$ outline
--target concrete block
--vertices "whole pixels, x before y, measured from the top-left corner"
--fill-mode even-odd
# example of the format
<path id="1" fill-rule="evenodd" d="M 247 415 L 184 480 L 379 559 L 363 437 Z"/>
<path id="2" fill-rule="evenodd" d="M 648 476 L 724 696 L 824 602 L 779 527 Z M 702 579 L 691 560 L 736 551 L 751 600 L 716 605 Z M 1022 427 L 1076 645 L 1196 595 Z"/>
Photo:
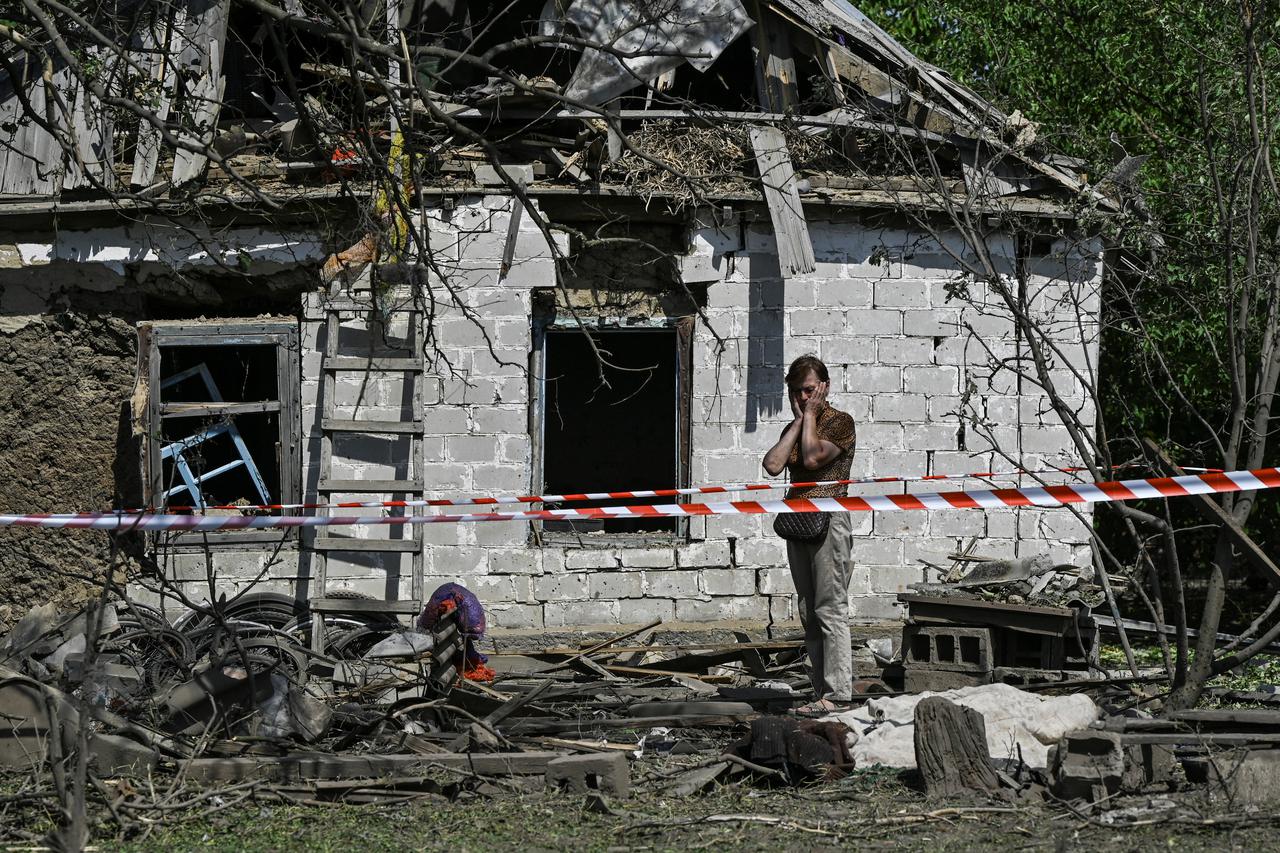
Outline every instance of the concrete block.
<path id="1" fill-rule="evenodd" d="M 845 372 L 845 390 L 864 393 L 898 393 L 903 391 L 903 369 L 897 366 L 883 366 L 867 365 Z"/>
<path id="2" fill-rule="evenodd" d="M 528 522 L 520 521 L 500 521 L 479 523 L 472 525 L 474 544 L 485 547 L 514 547 L 526 544 L 529 538 L 529 531 Z"/>
<path id="3" fill-rule="evenodd" d="M 524 466 L 512 464 L 478 464 L 472 470 L 472 484 L 475 489 L 490 492 L 522 492 L 528 489 L 529 474 Z"/>
<path id="4" fill-rule="evenodd" d="M 933 363 L 934 348 L 932 339 L 910 338 L 894 338 L 882 337 L 877 340 L 877 358 L 881 363 L 890 364 L 915 365 L 927 365 Z"/>
<path id="5" fill-rule="evenodd" d="M 904 448 L 903 440 L 904 428 L 898 423 L 859 423 L 856 428 L 857 451 L 900 450 Z"/>
<path id="6" fill-rule="evenodd" d="M 591 569 L 613 569 L 618 567 L 618 557 L 616 552 L 610 549 L 593 549 L 583 548 L 566 552 L 565 559 L 565 567 L 570 570 Z"/>
<path id="7" fill-rule="evenodd" d="M 959 428 L 954 424 L 933 424 L 919 425 L 914 424 L 904 427 L 904 442 L 907 449 L 921 453 L 928 450 L 953 450 L 957 448 Z"/>
<path id="8" fill-rule="evenodd" d="M 789 567 L 762 569 L 758 570 L 758 588 L 760 593 L 767 595 L 790 595 L 795 593 L 795 588 Z"/>
<path id="9" fill-rule="evenodd" d="M 917 394 L 877 394 L 873 399 L 872 415 L 877 422 L 924 422 L 927 416 L 927 397 Z"/>
<path id="10" fill-rule="evenodd" d="M 494 165 L 487 163 L 476 163 L 473 167 L 474 180 L 479 184 L 487 186 L 508 186 L 508 180 L 527 185 L 534 182 L 534 171 L 532 165 L 501 164 L 502 175 Z"/>
<path id="11" fill-rule="evenodd" d="M 873 304 L 877 308 L 928 308 L 930 299 L 929 286 L 928 282 L 909 279 L 899 279 L 874 282 Z"/>
<path id="12" fill-rule="evenodd" d="M 908 336 L 937 337 L 947 337 L 959 334 L 961 330 L 961 313 L 959 309 L 934 309 L 903 311 L 903 333 Z"/>
<path id="13" fill-rule="evenodd" d="M 494 462 L 498 457 L 498 441 L 496 437 L 490 436 L 452 436 L 448 439 L 447 450 L 450 459 L 455 462 Z"/>
<path id="14" fill-rule="evenodd" d="M 932 365 L 928 366 L 910 366 L 903 368 L 902 383 L 903 389 L 910 393 L 926 394 L 931 396 L 940 394 L 953 395 L 958 393 L 959 372 L 957 367 L 946 365 Z"/>
<path id="15" fill-rule="evenodd" d="M 893 595 L 866 595 L 850 596 L 850 615 L 851 621 L 866 624 L 901 621 L 905 610 Z"/>
<path id="16" fill-rule="evenodd" d="M 1138 791 L 1152 785 L 1165 785 L 1172 789 L 1176 784 L 1178 761 L 1174 753 L 1174 745 L 1150 744 L 1125 745 L 1125 769 L 1121 785 L 1124 791 Z M 1280 800 L 1273 800 L 1273 805 Z M 1273 791 L 1277 788 L 1273 785 Z"/>
<path id="17" fill-rule="evenodd" d="M 676 563 L 674 550 L 670 548 L 651 549 L 643 548 L 623 549 L 619 552 L 621 565 L 624 569 L 631 568 L 673 568 Z"/>
<path id="18" fill-rule="evenodd" d="M 543 627 L 543 605 L 534 605 L 514 603 L 486 605 L 486 616 L 492 627 L 505 629 L 538 628 Z"/>
<path id="19" fill-rule="evenodd" d="M 850 334 L 869 336 L 894 336 L 901 335 L 903 330 L 903 315 L 901 311 L 893 310 L 859 309 L 853 309 L 846 312 L 846 328 Z"/>
<path id="20" fill-rule="evenodd" d="M 1051 780 L 1050 790 L 1058 798 L 1070 800 L 1083 799 L 1093 803 L 1119 791 L 1125 770 L 1125 757 L 1119 733 L 1094 730 L 1082 730 L 1066 734 L 1050 752 L 1048 769 Z"/>
<path id="21" fill-rule="evenodd" d="M 627 757 L 620 752 L 608 752 L 568 756 L 550 761 L 547 766 L 545 777 L 549 788 L 563 789 L 576 794 L 584 794 L 591 790 L 621 798 L 630 797 L 631 783 Z"/>
<path id="22" fill-rule="evenodd" d="M 994 667 L 994 659 L 991 630 L 986 628 L 908 624 L 903 630 L 903 666 L 971 673 L 990 673 Z"/>
<path id="23" fill-rule="evenodd" d="M 791 335 L 833 335 L 843 333 L 849 328 L 846 324 L 845 312 L 837 310 L 798 310 L 790 312 L 788 317 Z"/>
<path id="24" fill-rule="evenodd" d="M 531 548 L 517 549 L 496 549 L 488 551 L 488 570 L 490 574 L 507 574 L 538 575 L 542 573 L 542 555 L 539 550 Z"/>
<path id="25" fill-rule="evenodd" d="M 861 278 L 840 278 L 816 282 L 816 305 L 822 307 L 867 309 L 872 306 L 872 282 Z"/>
<path id="26" fill-rule="evenodd" d="M 586 600 L 588 596 L 588 583 L 586 574 L 578 573 L 571 574 L 545 574 L 536 578 L 533 587 L 533 595 L 537 600 L 547 602 L 561 602 L 575 600 Z"/>
<path id="27" fill-rule="evenodd" d="M 752 569 L 727 569 L 712 568 L 702 574 L 702 583 L 704 591 L 712 596 L 733 595 L 747 595 L 754 594 L 756 590 L 756 572 Z"/>
<path id="28" fill-rule="evenodd" d="M 676 604 L 676 616 L 679 621 L 699 622 L 704 621 L 764 621 L 768 616 L 768 598 L 756 595 L 715 597 L 704 599 L 677 599 Z"/>
<path id="29" fill-rule="evenodd" d="M 738 564 L 742 566 L 753 566 L 772 567 L 786 564 L 786 550 L 784 541 L 770 533 L 756 538 L 738 543 L 737 552 Z"/>
<path id="30" fill-rule="evenodd" d="M 700 594 L 699 583 L 699 571 L 658 570 L 660 571 L 645 571 L 646 594 L 651 597 L 677 599 L 696 596 Z"/>
<path id="31" fill-rule="evenodd" d="M 720 567 L 730 565 L 730 556 L 728 542 L 724 540 L 711 540 L 707 541 L 680 546 L 676 548 L 677 563 L 681 568 L 694 567 Z"/>
<path id="32" fill-rule="evenodd" d="M 849 364 L 863 364 L 873 362 L 875 357 L 875 342 L 871 337 L 863 336 L 825 338 L 821 340 L 818 348 L 820 356 L 824 362 L 830 365 Z"/>
<path id="33" fill-rule="evenodd" d="M 601 600 L 567 601 L 546 602 L 543 607 L 545 627 L 567 627 L 584 628 L 588 626 L 611 626 L 619 624 L 620 602 Z"/>
<path id="34" fill-rule="evenodd" d="M 989 673 L 958 672 L 932 669 L 909 668 L 904 670 L 904 690 L 908 693 L 931 691 L 938 692 L 989 683 L 992 681 Z"/>
<path id="35" fill-rule="evenodd" d="M 668 599 L 647 597 L 640 599 L 630 599 L 619 603 L 619 619 L 624 624 L 647 624 L 657 619 L 666 622 L 675 621 L 675 601 Z"/>
<path id="36" fill-rule="evenodd" d="M 619 572 L 597 572 L 588 577 L 589 597 L 593 599 L 605 599 L 610 600 L 630 598 L 639 598 L 644 595 L 643 580 L 641 575 L 637 573 Z"/>

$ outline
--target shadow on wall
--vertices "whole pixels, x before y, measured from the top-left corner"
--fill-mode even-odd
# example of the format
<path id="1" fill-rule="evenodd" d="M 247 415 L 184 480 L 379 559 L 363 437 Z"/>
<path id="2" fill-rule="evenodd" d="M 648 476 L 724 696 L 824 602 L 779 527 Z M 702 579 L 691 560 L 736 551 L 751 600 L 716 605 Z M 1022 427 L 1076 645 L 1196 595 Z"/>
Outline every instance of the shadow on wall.
<path id="1" fill-rule="evenodd" d="M 750 258 L 749 304 L 747 338 L 747 403 L 745 429 L 748 433 L 755 432 L 761 419 L 769 421 L 784 411 L 783 379 L 785 375 L 784 354 L 784 286 L 776 255 L 752 253 Z"/>

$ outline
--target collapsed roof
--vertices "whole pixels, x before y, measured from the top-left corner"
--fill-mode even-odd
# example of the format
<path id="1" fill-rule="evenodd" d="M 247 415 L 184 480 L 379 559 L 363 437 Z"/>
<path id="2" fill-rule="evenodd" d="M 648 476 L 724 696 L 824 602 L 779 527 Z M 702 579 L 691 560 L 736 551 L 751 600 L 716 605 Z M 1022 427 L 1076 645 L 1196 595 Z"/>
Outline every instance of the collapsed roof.
<path id="1" fill-rule="evenodd" d="M 43 30 L 34 19 L 8 51 L 0 81 L 0 196 L 121 195 L 158 204 L 227 193 L 229 181 L 260 197 L 347 192 L 375 172 L 407 176 L 419 189 L 519 183 L 531 189 L 708 199 L 774 194 L 923 203 L 941 193 L 1015 211 L 1060 215 L 1082 196 L 1099 201 L 1073 162 L 1044 150 L 1032 122 L 1003 112 L 905 48 L 845 0 L 523 0 L 498 6 L 442 0 L 389 0 L 388 10 L 360 7 L 359 33 L 345 32 L 311 0 L 140 0 L 98 10 L 93 21 L 50 12 Z M 46 36 L 51 25 L 78 50 L 64 50 Z"/>

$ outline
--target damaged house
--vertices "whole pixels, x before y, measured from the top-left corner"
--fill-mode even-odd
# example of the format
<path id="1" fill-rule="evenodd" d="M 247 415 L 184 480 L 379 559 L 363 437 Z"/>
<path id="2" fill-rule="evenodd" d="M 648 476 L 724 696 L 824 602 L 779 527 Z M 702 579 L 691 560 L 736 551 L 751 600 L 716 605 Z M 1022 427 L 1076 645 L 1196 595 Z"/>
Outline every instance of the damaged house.
<path id="1" fill-rule="evenodd" d="M 307 0 L 139 0 L 58 25 L 87 44 L 44 63 L 8 43 L 0 97 L 0 511 L 75 512 L 148 507 L 212 516 L 429 514 L 422 505 L 336 509 L 334 505 L 762 483 L 761 457 L 791 417 L 782 378 L 792 358 L 817 353 L 832 369 L 832 402 L 858 423 L 854 478 L 917 478 L 1079 466 L 1081 455 L 1061 414 L 1090 430 L 1095 409 L 1088 377 L 1097 355 L 1101 244 L 1091 223 L 1107 208 L 1072 160 L 1052 154 L 1020 114 L 1008 115 L 918 59 L 844 0 L 552 0 L 495 6 L 426 0 L 351 5 L 351 27 L 338 27 Z M 426 593 L 450 580 L 476 591 L 497 628 L 533 628 L 669 621 L 785 622 L 796 618 L 785 550 L 765 515 L 684 516 L 129 534 L 0 530 L 0 572 L 13 601 L 57 599 L 112 560 L 138 598 L 170 608 L 251 588 L 292 594 L 323 614 L 351 608 L 417 614 Z M 860 514 L 854 518 L 852 614 L 860 620 L 896 619 L 906 585 L 932 579 L 955 552 L 1091 565 L 1089 515 L 1028 508 Z M 1063 482 L 1057 473 L 857 486 L 855 494 Z M 1051 341 L 1050 388 L 1032 379 L 1025 321 Z M 595 506 L 671 501 L 634 498 L 565 504 Z"/>

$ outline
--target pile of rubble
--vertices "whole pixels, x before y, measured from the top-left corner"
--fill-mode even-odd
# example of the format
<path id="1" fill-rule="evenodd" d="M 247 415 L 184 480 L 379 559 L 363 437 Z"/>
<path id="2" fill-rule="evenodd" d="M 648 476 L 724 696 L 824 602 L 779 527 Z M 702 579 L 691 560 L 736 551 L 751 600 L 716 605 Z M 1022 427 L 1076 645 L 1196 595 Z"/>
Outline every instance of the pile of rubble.
<path id="1" fill-rule="evenodd" d="M 303 605 L 279 595 L 247 595 L 169 622 L 157 611 L 126 599 L 66 615 L 51 606 L 34 607 L 0 643 L 0 768 L 41 778 L 83 749 L 92 778 L 176 779 L 186 791 L 236 791 L 238 796 L 294 802 L 380 803 L 563 789 L 597 798 L 627 798 L 636 787 L 684 797 L 733 781 L 778 785 L 821 783 L 873 766 L 900 768 L 918 777 L 931 797 L 969 795 L 1070 800 L 1077 809 L 1100 808 L 1121 791 L 1168 791 L 1199 781 L 1240 787 L 1239 778 L 1267 777 L 1275 752 L 1233 752 L 1273 744 L 1280 713 L 1190 711 L 1158 719 L 1133 708 L 1134 690 L 1117 684 L 1092 685 L 1090 696 L 1051 680 L 1024 690 L 985 675 L 945 690 L 911 690 L 923 635 L 935 657 L 942 635 L 973 636 L 971 627 L 927 623 L 940 606 L 921 596 L 904 631 L 903 662 L 886 641 L 858 659 L 877 676 L 859 681 L 853 706 L 817 720 L 788 713 L 810 699 L 799 640 L 755 640 L 742 633 L 728 642 L 694 642 L 654 624 L 577 646 L 479 648 L 483 621 L 457 586 L 445 585 L 412 627 L 378 623 L 354 613 L 325 618 L 324 654 L 313 651 L 313 624 Z M 151 785 L 125 786 L 110 806 L 121 819 L 158 808 Z M 1001 644 L 978 631 L 978 657 L 989 665 Z M 1268 785 L 1251 783 L 1243 798 L 1270 797 Z"/>

